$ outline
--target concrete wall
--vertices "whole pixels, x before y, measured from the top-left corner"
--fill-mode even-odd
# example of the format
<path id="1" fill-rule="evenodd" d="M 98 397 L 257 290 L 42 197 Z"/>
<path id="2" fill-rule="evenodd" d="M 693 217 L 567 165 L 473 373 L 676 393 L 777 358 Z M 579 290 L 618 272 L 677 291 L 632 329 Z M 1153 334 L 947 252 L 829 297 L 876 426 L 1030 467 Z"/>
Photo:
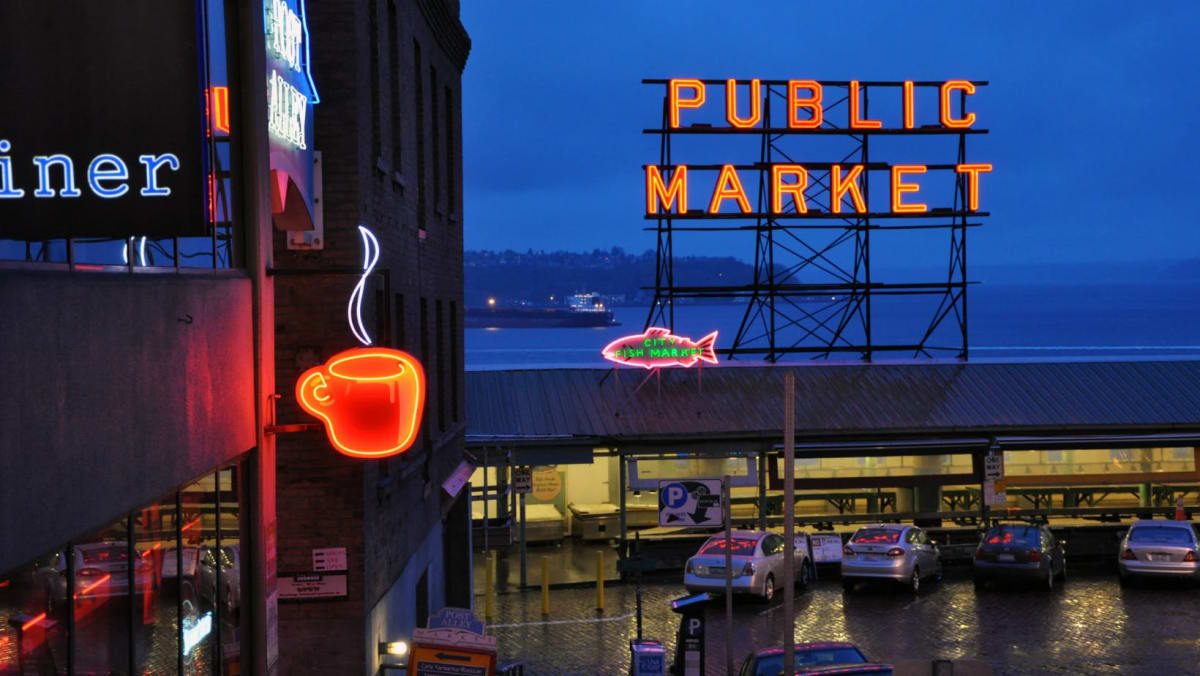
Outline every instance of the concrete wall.
<path id="1" fill-rule="evenodd" d="M 366 676 L 372 676 L 378 673 L 380 661 L 377 651 L 378 642 L 401 640 L 410 641 L 417 621 L 415 603 L 417 586 L 423 574 L 428 571 L 427 583 L 430 615 L 445 605 L 445 582 L 443 564 L 443 528 L 439 525 L 427 532 L 427 536 L 412 554 L 403 570 L 367 615 L 365 640 L 368 658 L 365 672 Z"/>
<path id="2" fill-rule="evenodd" d="M 178 486 L 255 446 L 251 281 L 240 276 L 144 275 L 34 271 L 0 271 L 0 374 L 0 571 L 17 566 L 168 492 Z"/>

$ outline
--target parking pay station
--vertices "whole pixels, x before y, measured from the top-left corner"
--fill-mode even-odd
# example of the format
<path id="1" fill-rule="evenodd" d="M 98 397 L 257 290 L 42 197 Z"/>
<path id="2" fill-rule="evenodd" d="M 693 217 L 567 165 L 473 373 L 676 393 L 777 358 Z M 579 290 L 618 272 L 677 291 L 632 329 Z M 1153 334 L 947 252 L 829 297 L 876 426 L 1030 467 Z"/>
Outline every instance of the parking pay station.
<path id="1" fill-rule="evenodd" d="M 665 649 L 660 641 L 649 639 L 630 639 L 630 645 L 631 659 L 630 676 L 663 676 L 665 665 Z"/>
<path id="2" fill-rule="evenodd" d="M 677 636 L 675 660 L 671 667 L 671 673 L 681 676 L 703 676 L 705 672 L 704 645 L 704 619 L 705 607 L 711 599 L 710 594 L 707 592 L 677 599 L 671 602 L 671 609 L 681 615 L 680 624 Z"/>

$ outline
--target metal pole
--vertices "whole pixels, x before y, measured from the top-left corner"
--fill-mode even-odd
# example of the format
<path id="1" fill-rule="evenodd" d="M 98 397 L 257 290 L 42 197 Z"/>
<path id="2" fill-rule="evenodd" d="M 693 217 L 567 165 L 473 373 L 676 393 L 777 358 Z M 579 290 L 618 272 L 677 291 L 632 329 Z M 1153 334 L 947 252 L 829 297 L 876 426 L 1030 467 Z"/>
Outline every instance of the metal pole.
<path id="1" fill-rule="evenodd" d="M 722 509 L 725 528 L 725 583 L 726 673 L 733 674 L 733 645 L 732 628 L 733 624 L 732 615 L 733 598 L 732 591 L 732 533 L 730 509 L 730 475 L 725 475 L 722 480 Z"/>
<path id="2" fill-rule="evenodd" d="M 525 588 L 527 584 L 527 551 L 526 528 L 526 494 L 522 492 L 519 498 L 519 515 L 520 521 L 519 526 L 520 548 L 520 584 L 521 588 Z"/>
<path id="3" fill-rule="evenodd" d="M 596 610 L 602 612 L 605 606 L 604 573 L 604 550 L 598 550 L 596 558 Z"/>
<path id="4" fill-rule="evenodd" d="M 626 511 L 627 507 L 626 492 L 626 461 L 624 455 L 618 449 L 619 491 L 619 549 L 618 558 L 625 558 L 628 556 L 627 549 L 627 526 Z"/>
<path id="5" fill-rule="evenodd" d="M 543 556 L 541 571 L 542 575 L 541 588 L 542 616 L 548 616 L 550 612 L 550 596 L 549 592 L 550 582 L 550 563 L 549 556 Z"/>
<path id="6" fill-rule="evenodd" d="M 635 588 L 636 606 L 636 619 L 637 639 L 641 641 L 643 626 L 642 599 L 642 573 L 641 566 L 638 566 L 635 576 L 636 584 Z M 635 532 L 636 548 L 636 553 L 640 558 L 640 532 Z"/>
<path id="7" fill-rule="evenodd" d="M 762 450 L 757 455 L 756 461 L 757 469 L 758 496 L 759 526 L 759 530 L 766 530 L 767 526 L 767 501 L 766 472 L 767 454 L 766 450 Z"/>
<path id="8" fill-rule="evenodd" d="M 784 632 L 783 636 L 784 656 L 784 674 L 795 674 L 794 601 L 795 563 L 794 474 L 794 393 L 795 383 L 794 372 L 790 369 L 785 373 L 784 386 L 784 520 L 784 576 L 785 580 L 784 593 Z"/>

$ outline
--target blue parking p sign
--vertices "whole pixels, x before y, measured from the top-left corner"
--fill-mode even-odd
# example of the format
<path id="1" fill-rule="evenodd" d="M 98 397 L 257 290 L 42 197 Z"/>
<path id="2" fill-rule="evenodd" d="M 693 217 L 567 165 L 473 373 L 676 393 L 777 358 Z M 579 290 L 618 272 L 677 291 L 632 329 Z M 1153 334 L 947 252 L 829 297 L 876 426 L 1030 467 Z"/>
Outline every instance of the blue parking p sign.
<path id="1" fill-rule="evenodd" d="M 688 492 L 681 482 L 670 482 L 660 489 L 660 497 L 662 504 L 671 509 L 677 509 L 684 506 L 687 502 L 689 496 Z"/>

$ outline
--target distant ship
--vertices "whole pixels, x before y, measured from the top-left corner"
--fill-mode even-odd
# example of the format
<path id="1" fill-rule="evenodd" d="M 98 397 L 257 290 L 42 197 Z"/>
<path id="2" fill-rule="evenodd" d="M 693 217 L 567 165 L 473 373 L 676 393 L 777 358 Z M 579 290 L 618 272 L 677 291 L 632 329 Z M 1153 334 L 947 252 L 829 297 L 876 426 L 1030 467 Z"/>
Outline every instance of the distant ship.
<path id="1" fill-rule="evenodd" d="M 568 298 L 568 308 L 497 307 L 489 299 L 489 307 L 465 309 L 464 328 L 587 328 L 615 326 L 620 324 L 614 320 L 612 311 L 605 307 L 598 293 L 579 293 Z"/>

